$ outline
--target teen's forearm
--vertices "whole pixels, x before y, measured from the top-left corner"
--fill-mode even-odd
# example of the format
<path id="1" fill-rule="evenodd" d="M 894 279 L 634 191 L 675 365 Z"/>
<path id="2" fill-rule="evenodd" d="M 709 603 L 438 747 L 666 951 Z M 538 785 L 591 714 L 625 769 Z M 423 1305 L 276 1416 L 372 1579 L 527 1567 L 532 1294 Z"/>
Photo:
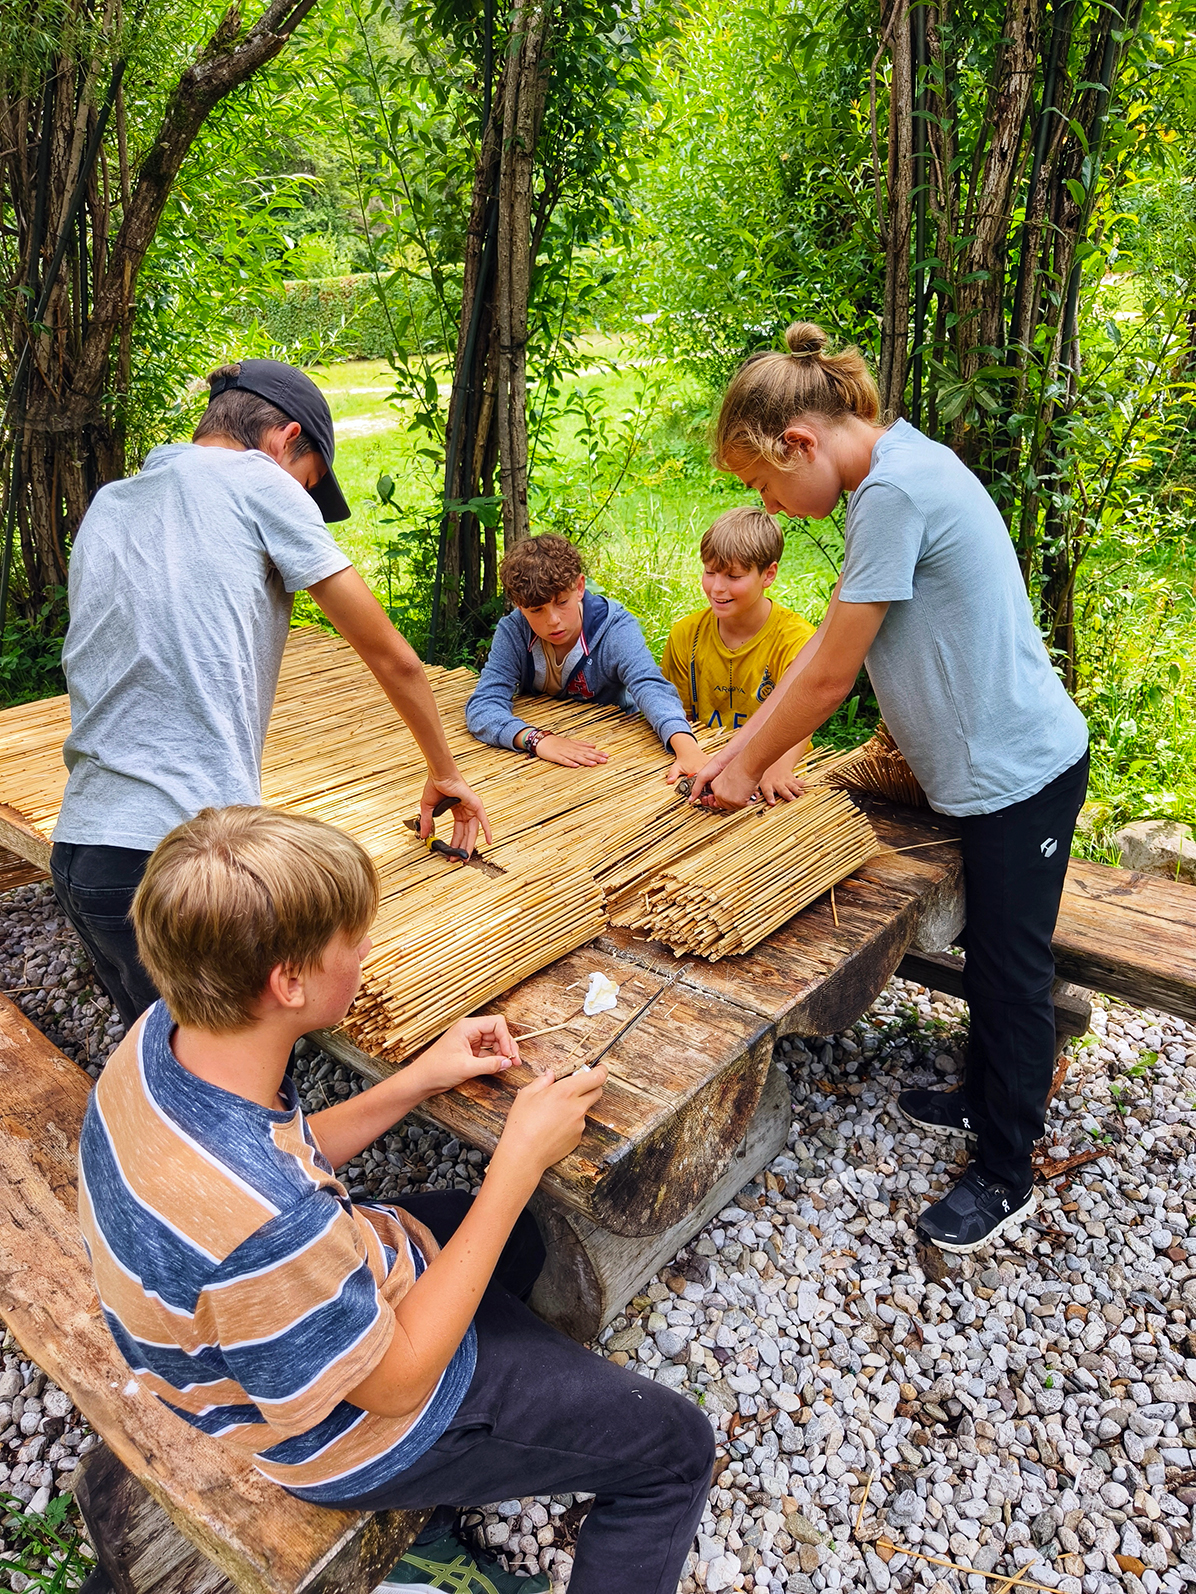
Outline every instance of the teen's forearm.
<path id="1" fill-rule="evenodd" d="M 775 769 L 778 775 L 783 774 L 788 775 L 792 773 L 797 762 L 805 756 L 809 746 L 808 738 L 795 744 L 784 752 L 774 763 L 768 766 L 769 770 Z"/>
<path id="2" fill-rule="evenodd" d="M 848 696 L 890 606 L 885 600 L 846 604 L 837 598 L 838 587 L 820 629 L 796 657 L 762 711 L 756 714 L 745 728 L 753 734 L 734 749 L 744 775 L 758 778 L 791 746 L 810 737 Z"/>
<path id="3" fill-rule="evenodd" d="M 307 1117 L 306 1121 L 320 1149 L 334 1169 L 341 1167 L 387 1132 L 425 1099 L 425 1094 L 408 1081 L 409 1069 L 401 1069 L 387 1079 L 356 1095 Z"/>
<path id="4" fill-rule="evenodd" d="M 779 689 L 772 697 L 780 700 L 770 717 L 760 727 L 746 747 L 737 749 L 736 756 L 742 758 L 745 770 L 759 777 L 789 750 L 805 742 L 845 699 L 851 683 L 845 689 L 836 677 L 827 677 L 812 666 L 795 676 L 783 698 Z M 753 724 L 761 717 L 757 714 L 749 724 Z"/>
<path id="5" fill-rule="evenodd" d="M 807 643 L 786 669 L 774 690 L 745 724 L 740 728 L 726 745 L 725 752 L 737 757 L 743 754 L 768 723 L 787 691 L 817 648 L 818 633 Z"/>
<path id="6" fill-rule="evenodd" d="M 351 1403 L 379 1416 L 402 1417 L 416 1414 L 424 1405 L 465 1334 L 512 1229 L 538 1181 L 536 1168 L 507 1163 L 498 1149 L 482 1186 L 455 1233 L 395 1309 L 395 1332 L 385 1355 L 368 1377 L 347 1397 Z"/>
<path id="7" fill-rule="evenodd" d="M 422 664 L 413 649 L 393 626 L 378 601 L 356 569 L 351 565 L 311 587 L 311 596 L 375 676 L 393 706 L 407 724 L 423 754 L 434 778 L 454 778 L 457 772 Z"/>
<path id="8" fill-rule="evenodd" d="M 385 657 L 363 657 L 393 706 L 407 725 L 420 748 L 433 778 L 449 779 L 458 774 L 456 763 L 447 743 L 441 719 L 426 675 L 415 653 L 403 639 L 395 633 L 396 648 Z"/>

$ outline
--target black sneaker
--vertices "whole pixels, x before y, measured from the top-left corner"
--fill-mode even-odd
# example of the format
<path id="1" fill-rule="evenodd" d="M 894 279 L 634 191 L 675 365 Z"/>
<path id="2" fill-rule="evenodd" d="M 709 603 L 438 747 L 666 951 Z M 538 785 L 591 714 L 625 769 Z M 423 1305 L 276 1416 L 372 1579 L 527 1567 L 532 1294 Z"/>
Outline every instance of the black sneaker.
<path id="1" fill-rule="evenodd" d="M 955 1253 L 969 1253 L 990 1242 L 1033 1210 L 1037 1196 L 1033 1185 L 1019 1192 L 993 1179 L 973 1162 L 948 1194 L 921 1214 L 916 1227 L 918 1236 L 944 1251 Z"/>
<path id="2" fill-rule="evenodd" d="M 896 1104 L 906 1118 L 923 1129 L 939 1135 L 965 1135 L 975 1137 L 978 1131 L 967 1107 L 963 1092 L 959 1090 L 910 1089 L 900 1093 Z"/>
<path id="3" fill-rule="evenodd" d="M 418 1591 L 443 1590 L 456 1594 L 545 1594 L 552 1582 L 546 1573 L 524 1578 L 506 1571 L 496 1559 L 471 1550 L 450 1530 L 429 1544 L 415 1543 L 375 1590 L 375 1594 L 383 1594 L 393 1586 L 405 1586 L 414 1594 Z"/>

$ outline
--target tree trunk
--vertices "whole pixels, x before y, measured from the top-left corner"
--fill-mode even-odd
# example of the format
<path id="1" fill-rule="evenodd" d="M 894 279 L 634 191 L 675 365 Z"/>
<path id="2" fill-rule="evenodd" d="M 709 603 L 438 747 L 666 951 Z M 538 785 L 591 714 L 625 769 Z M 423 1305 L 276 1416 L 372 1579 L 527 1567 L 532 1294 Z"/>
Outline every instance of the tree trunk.
<path id="1" fill-rule="evenodd" d="M 504 105 L 503 162 L 499 193 L 498 256 L 498 352 L 497 391 L 500 483 L 505 548 L 530 535 L 527 495 L 526 353 L 532 256 L 531 224 L 534 157 L 545 105 L 547 82 L 543 62 L 551 15 L 549 0 L 517 0 L 509 73 L 514 90 Z"/>
<path id="2" fill-rule="evenodd" d="M 910 310 L 910 243 L 913 208 L 914 168 L 912 130 L 914 89 L 908 0 L 889 0 L 885 23 L 885 34 L 890 38 L 891 65 L 884 243 L 886 260 L 885 289 L 881 335 L 880 400 L 882 415 L 894 419 L 903 413 L 907 369 Z"/>
<path id="3" fill-rule="evenodd" d="M 1080 244 L 1089 230 L 1099 183 L 1105 122 L 1130 41 L 1140 25 L 1142 0 L 1121 0 L 1085 8 L 1064 0 L 1006 0 L 998 37 L 977 39 L 975 15 L 942 0 L 927 7 L 929 203 L 936 235 L 935 309 L 930 353 L 941 376 L 928 395 L 932 430 L 945 409 L 950 443 L 990 488 L 1015 531 L 1026 586 L 1038 585 L 1040 621 L 1070 680 L 1074 672 L 1074 577 L 1090 541 L 1080 497 L 1072 489 L 1064 423 L 1083 395 L 1077 383 Z M 882 331 L 881 395 L 889 414 L 901 412 L 910 301 L 909 219 L 915 182 L 909 127 L 915 109 L 904 0 L 890 0 L 884 37 L 891 61 L 887 187 L 886 278 Z M 959 83 L 991 54 L 980 115 L 959 106 Z M 1003 380 L 983 370 L 991 364 L 1013 372 Z"/>
<path id="4" fill-rule="evenodd" d="M 550 82 L 545 57 L 552 16 L 551 0 L 514 0 L 506 61 L 489 107 L 474 177 L 453 383 L 447 423 L 445 503 L 427 652 L 428 660 L 469 655 L 488 629 L 484 610 L 497 594 L 498 543 L 491 516 L 458 506 L 492 499 L 498 469 L 504 549 L 529 533 L 526 351 L 532 273 L 539 243 L 556 195 L 547 189 L 540 197 L 537 228 L 532 225 L 535 160 Z"/>
<path id="5" fill-rule="evenodd" d="M 35 92 L 17 73 L 0 83 L 0 194 L 16 225 L 5 352 L 7 399 L 0 442 L 0 466 L 4 481 L 4 554 L 0 585 L 0 624 L 7 604 L 12 538 L 19 534 L 23 574 L 20 605 L 29 615 L 38 614 L 66 583 L 67 550 L 96 488 L 124 472 L 123 401 L 127 387 L 137 279 L 179 169 L 203 122 L 218 102 L 280 52 L 316 0 L 274 0 L 246 33 L 235 5 L 171 91 L 159 127 L 135 176 L 129 172 L 119 58 L 105 71 L 108 49 L 120 35 L 115 0 L 108 0 L 98 40 L 87 38 L 87 63 L 74 59 L 84 16 L 81 0 L 73 0 L 48 58 L 40 64 Z M 116 108 L 116 159 L 110 163 L 105 140 Z M 120 192 L 109 192 L 109 169 L 116 165 Z"/>

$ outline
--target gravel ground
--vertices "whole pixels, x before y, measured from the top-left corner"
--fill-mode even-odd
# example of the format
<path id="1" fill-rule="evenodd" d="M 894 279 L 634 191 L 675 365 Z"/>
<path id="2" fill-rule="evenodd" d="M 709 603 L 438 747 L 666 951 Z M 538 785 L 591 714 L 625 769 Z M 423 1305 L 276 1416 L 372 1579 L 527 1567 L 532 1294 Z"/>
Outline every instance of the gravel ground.
<path id="1" fill-rule="evenodd" d="M 896 980 L 852 1032 L 816 1041 L 783 1040 L 777 1054 L 790 1079 L 795 1115 L 786 1151 L 672 1262 L 601 1335 L 600 1352 L 701 1402 L 718 1430 L 721 1462 L 682 1592 L 925 1589 L 944 1594 L 1002 1586 L 979 1574 L 997 1572 L 1074 1594 L 1178 1594 L 1196 1583 L 1196 1157 L 1196 1026 L 1102 1001 L 1050 1114 L 1046 1144 L 1055 1160 L 1096 1149 L 1100 1158 L 1051 1177 L 1031 1221 L 991 1251 L 952 1261 L 914 1244 L 917 1211 L 955 1175 L 959 1142 L 920 1135 L 895 1112 L 895 1093 L 908 1085 L 955 1082 L 964 1037 L 962 1005 Z M 48 1036 L 94 1073 L 121 1031 L 46 887 L 28 886 L 0 898 L 0 981 Z M 0 1386 L 0 1487 L 39 1507 L 63 1487 L 91 1436 L 68 1402 L 5 1340 Z M 482 1154 L 408 1121 L 354 1162 L 345 1178 L 354 1197 L 390 1198 L 406 1190 L 476 1187 Z M 563 1591 L 584 1499 L 561 1496 L 486 1505 L 475 1531 L 516 1570 L 547 1569 Z M 312 1111 L 359 1088 L 347 1071 L 311 1047 L 296 1070 L 305 1103 Z"/>

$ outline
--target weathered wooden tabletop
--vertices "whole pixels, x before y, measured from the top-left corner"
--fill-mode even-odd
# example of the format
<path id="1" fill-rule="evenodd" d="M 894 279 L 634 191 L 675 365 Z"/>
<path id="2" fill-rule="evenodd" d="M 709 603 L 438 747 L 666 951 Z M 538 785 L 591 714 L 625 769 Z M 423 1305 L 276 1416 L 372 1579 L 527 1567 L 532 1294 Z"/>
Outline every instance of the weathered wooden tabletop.
<path id="1" fill-rule="evenodd" d="M 914 939 L 933 950 L 947 945 L 960 926 L 961 864 L 949 823 L 933 815 L 876 803 L 869 808 L 879 838 L 887 848 L 828 895 L 817 901 L 751 952 L 712 963 L 693 957 L 672 989 L 605 1058 L 610 1078 L 579 1148 L 546 1174 L 541 1191 L 615 1234 L 639 1237 L 663 1233 L 680 1220 L 719 1179 L 760 1101 L 775 1039 L 785 1033 L 823 1034 L 851 1025 L 876 998 Z M 612 931 L 519 984 L 494 1003 L 518 1035 L 573 1019 L 571 1026 L 526 1042 L 526 1066 L 474 1081 L 425 1103 L 421 1114 L 471 1145 L 490 1151 L 501 1132 L 513 1094 L 540 1068 L 574 1063 L 606 1040 L 680 965 L 667 949 L 623 931 Z M 577 1017 L 591 971 L 606 973 L 621 989 L 618 1010 L 592 1019 Z M 335 1036 L 324 1037 L 331 1048 L 371 1078 L 391 1071 Z"/>

